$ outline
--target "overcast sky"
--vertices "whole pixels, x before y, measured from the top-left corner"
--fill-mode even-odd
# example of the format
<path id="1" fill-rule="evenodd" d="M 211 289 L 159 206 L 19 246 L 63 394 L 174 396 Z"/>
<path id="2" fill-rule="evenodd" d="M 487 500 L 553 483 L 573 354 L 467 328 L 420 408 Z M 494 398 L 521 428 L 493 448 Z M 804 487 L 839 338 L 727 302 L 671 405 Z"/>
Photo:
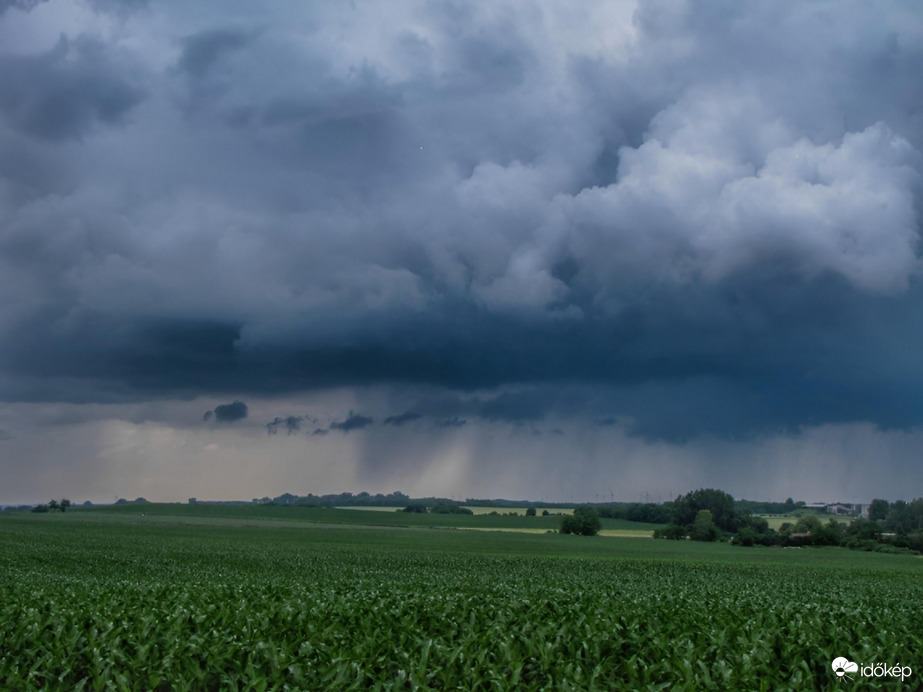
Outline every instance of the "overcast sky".
<path id="1" fill-rule="evenodd" d="M 863 501 L 923 496 L 923 293 L 920 252 L 923 151 L 923 10 L 917 1 L 429 2 L 0 0 L 0 503 L 140 497 L 163 501 L 353 491 L 563 500 L 661 500 L 703 486 L 750 498 Z"/>

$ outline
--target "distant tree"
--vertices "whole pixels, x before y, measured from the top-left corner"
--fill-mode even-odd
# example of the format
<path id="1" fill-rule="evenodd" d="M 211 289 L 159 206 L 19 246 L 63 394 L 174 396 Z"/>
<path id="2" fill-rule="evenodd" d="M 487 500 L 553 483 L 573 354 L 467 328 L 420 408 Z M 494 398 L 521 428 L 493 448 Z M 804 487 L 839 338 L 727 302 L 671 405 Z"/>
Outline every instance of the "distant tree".
<path id="1" fill-rule="evenodd" d="M 889 508 L 889 502 L 883 499 L 876 498 L 870 502 L 868 516 L 869 520 L 874 521 L 884 520 L 887 516 Z"/>
<path id="2" fill-rule="evenodd" d="M 698 511 L 689 531 L 689 535 L 692 540 L 709 542 L 717 540 L 718 536 L 718 529 L 713 519 L 711 510 L 703 509 Z"/>
<path id="3" fill-rule="evenodd" d="M 601 522 L 598 511 L 594 508 L 590 506 L 585 505 L 576 507 L 572 515 L 562 517 L 560 532 L 566 534 L 573 534 L 589 536 L 596 536 L 601 528 Z"/>
<path id="4" fill-rule="evenodd" d="M 434 504 L 430 510 L 432 513 L 441 514 L 473 514 L 472 510 L 457 503 L 445 500 L 439 500 Z"/>
<path id="5" fill-rule="evenodd" d="M 50 510 L 47 508 L 49 507 L 44 504 L 37 504 L 31 511 L 35 513 L 46 513 Z"/>
<path id="6" fill-rule="evenodd" d="M 670 523 L 673 518 L 673 509 L 666 504 L 660 505 L 653 503 L 635 503 L 630 505 L 626 508 L 613 511 L 611 516 L 614 518 L 623 518 L 629 521 L 661 524 Z"/>
<path id="7" fill-rule="evenodd" d="M 849 524 L 846 530 L 846 534 L 851 538 L 857 540 L 875 541 L 879 537 L 881 530 L 878 524 L 870 519 L 858 518 Z"/>
<path id="8" fill-rule="evenodd" d="M 923 530 L 923 498 L 917 498 L 909 503 L 909 508 L 912 519 L 914 530 Z"/>
<path id="9" fill-rule="evenodd" d="M 743 515 L 738 518 L 739 529 L 744 528 L 750 528 L 756 535 L 765 534 L 769 532 L 769 525 L 767 520 L 763 517 L 755 515 Z"/>
<path id="10" fill-rule="evenodd" d="M 792 532 L 795 533 L 809 533 L 813 535 L 822 525 L 820 518 L 816 515 L 811 514 L 800 518 L 796 524 Z"/>
<path id="11" fill-rule="evenodd" d="M 549 516 L 550 514 L 549 510 L 545 509 L 542 512 L 542 516 Z"/>
<path id="12" fill-rule="evenodd" d="M 404 512 L 411 513 L 427 513 L 427 508 L 425 504 L 420 502 L 412 502 L 407 504 L 403 510 Z"/>
<path id="13" fill-rule="evenodd" d="M 723 491 L 715 489 L 699 489 L 677 498 L 673 506 L 674 522 L 683 525 L 691 525 L 695 520 L 699 511 L 705 509 L 711 512 L 713 523 L 721 530 L 732 532 L 736 531 L 738 523 L 738 517 L 735 510 L 734 499 L 731 495 Z"/>
<path id="14" fill-rule="evenodd" d="M 537 512 L 535 507 L 528 507 L 526 510 L 525 515 L 528 516 L 536 516 Z"/>
<path id="15" fill-rule="evenodd" d="M 687 537 L 686 527 L 673 523 L 671 523 L 663 527 L 655 530 L 653 536 L 656 539 L 683 540 Z"/>
<path id="16" fill-rule="evenodd" d="M 71 506 L 71 502 L 68 498 L 64 498 L 60 501 L 59 505 L 62 512 L 62 513 L 66 511 L 67 508 Z"/>
<path id="17" fill-rule="evenodd" d="M 49 510 L 54 511 L 58 509 L 59 509 L 59 505 L 57 501 L 53 499 L 49 501 L 48 505 L 47 505 Z"/>
<path id="18" fill-rule="evenodd" d="M 757 535 L 753 528 L 749 526 L 744 526 L 738 530 L 732 542 L 735 544 L 747 547 L 751 547 L 755 544 Z"/>
<path id="19" fill-rule="evenodd" d="M 844 536 L 844 525 L 834 519 L 830 519 L 826 524 L 822 524 L 812 531 L 811 536 L 811 543 L 814 545 L 823 545 L 832 546 L 839 545 L 843 542 Z"/>
<path id="20" fill-rule="evenodd" d="M 913 528 L 915 523 L 911 507 L 908 503 L 902 500 L 898 500 L 891 504 L 885 519 L 885 525 L 890 531 L 902 534 L 906 534 Z"/>

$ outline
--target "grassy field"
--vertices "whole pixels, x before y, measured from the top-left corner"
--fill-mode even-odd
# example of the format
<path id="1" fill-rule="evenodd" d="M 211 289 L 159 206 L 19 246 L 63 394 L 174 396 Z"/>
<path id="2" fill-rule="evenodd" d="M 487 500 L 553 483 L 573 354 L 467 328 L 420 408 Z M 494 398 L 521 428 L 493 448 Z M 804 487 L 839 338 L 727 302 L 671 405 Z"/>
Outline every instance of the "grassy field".
<path id="1" fill-rule="evenodd" d="M 466 530 L 416 520 L 453 518 L 401 516 L 408 524 L 363 524 L 381 513 L 293 508 L 144 505 L 69 511 L 65 513 L 0 515 L 0 679 L 5 689 L 307 689 L 621 690 L 647 689 L 796 690 L 837 688 L 829 662 L 838 655 L 862 663 L 885 662 L 918 667 L 923 645 L 923 559 L 826 549 L 747 549 L 718 544 Z M 542 517 L 489 517 L 495 521 L 538 519 Z"/>
<path id="2" fill-rule="evenodd" d="M 302 526 L 305 522 L 326 525 L 336 524 L 411 528 L 415 527 L 430 528 L 480 529 L 506 530 L 526 529 L 544 532 L 560 528 L 561 516 L 516 516 L 481 514 L 470 515 L 454 514 L 421 514 L 393 511 L 370 511 L 364 508 L 322 508 L 301 506 L 249 505 L 163 504 L 126 504 L 105 506 L 89 510 L 77 509 L 93 521 L 145 522 L 150 523 L 166 521 L 236 521 L 245 524 L 265 522 L 295 522 Z M 614 519 L 602 519 L 603 531 L 652 532 L 658 525 Z"/>

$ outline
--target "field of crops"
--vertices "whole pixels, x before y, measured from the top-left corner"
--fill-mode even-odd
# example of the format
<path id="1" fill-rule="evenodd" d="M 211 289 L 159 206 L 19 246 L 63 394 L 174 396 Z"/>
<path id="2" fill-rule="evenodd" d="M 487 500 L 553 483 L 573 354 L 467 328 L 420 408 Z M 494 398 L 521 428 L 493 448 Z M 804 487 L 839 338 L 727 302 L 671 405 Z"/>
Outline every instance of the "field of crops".
<path id="1" fill-rule="evenodd" d="M 0 515 L 0 677 L 5 689 L 309 689 L 617 690 L 644 689 L 796 690 L 833 688 L 838 682 L 829 665 L 834 657 L 923 667 L 923 559 L 831 549 L 746 549 L 717 544 L 333 524 L 310 521 L 312 515 L 293 515 L 286 521 L 212 508 L 194 513 L 71 511 L 65 515 Z"/>

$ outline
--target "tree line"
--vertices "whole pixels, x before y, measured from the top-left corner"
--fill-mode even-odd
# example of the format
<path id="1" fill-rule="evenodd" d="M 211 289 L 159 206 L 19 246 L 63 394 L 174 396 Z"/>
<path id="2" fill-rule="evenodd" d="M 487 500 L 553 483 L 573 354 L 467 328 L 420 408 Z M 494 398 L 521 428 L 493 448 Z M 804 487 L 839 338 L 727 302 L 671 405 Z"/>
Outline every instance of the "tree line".
<path id="1" fill-rule="evenodd" d="M 51 511 L 57 511 L 66 512 L 66 509 L 72 505 L 71 501 L 66 498 L 62 498 L 60 501 L 53 499 L 46 504 L 38 504 L 30 511 L 38 513 L 45 513 Z"/>
<path id="2" fill-rule="evenodd" d="M 562 518 L 560 533 L 596 535 L 601 528 L 601 518 L 615 518 L 663 524 L 653 534 L 660 539 L 708 541 L 729 540 L 732 544 L 748 547 L 757 545 L 772 546 L 841 546 L 853 549 L 884 552 L 923 552 L 923 499 L 890 502 L 877 498 L 870 504 L 868 517 L 858 517 L 847 523 L 832 518 L 825 521 L 819 513 L 806 513 L 780 525 L 778 529 L 771 528 L 766 518 L 757 514 L 756 509 L 768 514 L 781 514 L 804 508 L 804 503 L 788 499 L 783 503 L 763 503 L 735 500 L 729 493 L 716 489 L 707 488 L 689 492 L 664 505 L 640 504 L 616 507 L 585 505 L 576 508 L 573 514 Z"/>
<path id="3" fill-rule="evenodd" d="M 728 538 L 732 544 L 748 547 L 756 545 L 773 546 L 841 546 L 853 549 L 886 552 L 923 551 L 923 499 L 919 498 L 909 502 L 900 500 L 892 503 L 882 499 L 874 499 L 870 505 L 868 518 L 858 517 L 847 523 L 831 518 L 825 522 L 820 514 L 806 514 L 790 522 L 783 522 L 778 529 L 771 528 L 766 518 L 739 508 L 730 494 L 716 489 L 699 489 L 680 497 L 673 503 L 671 520 L 666 526 L 655 531 L 654 538 L 712 541 Z M 791 503 L 796 509 L 800 503 Z"/>

